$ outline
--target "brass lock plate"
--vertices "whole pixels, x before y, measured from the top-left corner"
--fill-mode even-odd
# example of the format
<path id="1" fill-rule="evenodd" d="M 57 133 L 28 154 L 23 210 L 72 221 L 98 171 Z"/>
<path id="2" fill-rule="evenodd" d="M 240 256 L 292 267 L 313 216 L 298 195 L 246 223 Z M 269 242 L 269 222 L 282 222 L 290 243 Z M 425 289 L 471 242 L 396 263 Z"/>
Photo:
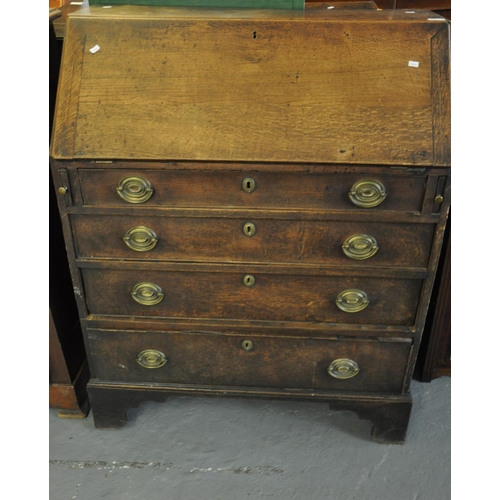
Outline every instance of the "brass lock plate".
<path id="1" fill-rule="evenodd" d="M 243 233 L 248 237 L 254 236 L 256 232 L 256 228 L 255 224 L 249 222 L 243 225 Z"/>
<path id="2" fill-rule="evenodd" d="M 250 178 L 245 178 L 242 182 L 242 188 L 245 192 L 250 193 L 254 191 L 256 187 L 256 183 L 254 179 L 249 177 Z"/>
<path id="3" fill-rule="evenodd" d="M 243 350 L 244 350 L 247 352 L 251 351 L 253 348 L 253 342 L 249 340 L 244 340 L 241 345 Z"/>

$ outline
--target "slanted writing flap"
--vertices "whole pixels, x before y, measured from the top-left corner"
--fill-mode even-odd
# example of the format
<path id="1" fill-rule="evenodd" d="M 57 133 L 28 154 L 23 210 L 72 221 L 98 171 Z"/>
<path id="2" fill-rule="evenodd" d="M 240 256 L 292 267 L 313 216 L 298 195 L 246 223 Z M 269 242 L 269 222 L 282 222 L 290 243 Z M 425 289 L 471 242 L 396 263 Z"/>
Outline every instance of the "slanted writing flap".
<path id="1" fill-rule="evenodd" d="M 113 7 L 113 15 L 92 15 L 92 6 L 89 15 L 72 16 L 68 20 L 52 150 L 54 158 L 261 161 L 449 165 L 449 57 L 448 23 L 419 16 L 410 20 L 398 13 L 391 15 L 378 11 L 347 12 L 322 18 L 318 14 L 258 15 L 203 11 L 198 17 L 194 8 L 184 16 L 174 9 L 156 8 L 128 8 Z"/>

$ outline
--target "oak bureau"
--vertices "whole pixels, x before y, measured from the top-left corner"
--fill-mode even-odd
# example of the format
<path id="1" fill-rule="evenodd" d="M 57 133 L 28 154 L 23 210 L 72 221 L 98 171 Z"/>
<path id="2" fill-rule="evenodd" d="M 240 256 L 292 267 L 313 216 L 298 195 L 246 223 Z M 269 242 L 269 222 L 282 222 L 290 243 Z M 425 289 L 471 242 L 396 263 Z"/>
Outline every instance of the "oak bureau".
<path id="1" fill-rule="evenodd" d="M 326 402 L 334 409 L 350 410 L 373 422 L 373 439 L 388 443 L 404 443 L 412 403 L 409 387 L 433 284 L 450 203 L 450 124 L 449 23 L 432 12 L 314 9 L 302 11 L 222 10 L 132 6 L 91 7 L 68 16 L 51 149 L 51 164 L 91 373 L 88 390 L 96 428 L 118 428 L 126 423 L 126 411 L 146 400 L 162 401 L 169 395 L 214 395 Z"/>

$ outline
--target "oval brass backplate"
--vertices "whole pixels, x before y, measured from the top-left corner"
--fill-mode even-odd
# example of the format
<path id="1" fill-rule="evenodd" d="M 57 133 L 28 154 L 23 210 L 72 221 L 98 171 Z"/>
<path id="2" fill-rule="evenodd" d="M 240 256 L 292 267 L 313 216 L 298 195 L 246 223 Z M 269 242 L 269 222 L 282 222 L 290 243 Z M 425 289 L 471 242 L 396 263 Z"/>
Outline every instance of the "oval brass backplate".
<path id="1" fill-rule="evenodd" d="M 256 186 L 256 183 L 254 179 L 249 177 L 250 178 L 245 178 L 242 182 L 242 188 L 245 192 L 250 193 L 254 191 Z"/>
<path id="2" fill-rule="evenodd" d="M 374 180 L 363 180 L 355 183 L 350 190 L 349 195 L 350 200 L 356 205 L 362 208 L 371 208 L 377 206 L 384 201 L 387 195 L 384 185 L 380 181 Z"/>
<path id="3" fill-rule="evenodd" d="M 137 176 L 130 176 L 122 179 L 116 189 L 117 192 L 120 197 L 127 202 L 136 204 L 145 202 L 149 200 L 153 194 L 154 191 L 150 182 L 145 178 Z"/>
<path id="4" fill-rule="evenodd" d="M 158 242 L 158 237 L 154 231 L 144 226 L 137 226 L 127 231 L 123 239 L 126 245 L 131 249 L 135 251 L 142 252 L 149 251 L 153 249 Z"/>
<path id="5" fill-rule="evenodd" d="M 243 232 L 246 236 L 250 237 L 254 235 L 256 232 L 256 226 L 252 223 L 249 222 L 249 223 L 244 224 L 243 228 Z"/>
<path id="6" fill-rule="evenodd" d="M 152 369 L 159 368 L 163 366 L 167 363 L 167 359 L 165 355 L 161 352 L 157 350 L 152 349 L 148 349 L 141 352 L 138 356 L 136 360 L 138 364 L 145 368 Z"/>
<path id="7" fill-rule="evenodd" d="M 342 245 L 342 250 L 346 256 L 354 260 L 365 260 L 375 255 L 379 249 L 377 240 L 372 236 L 364 234 L 357 234 L 352 236 L 351 236 L 344 241 Z"/>
<path id="8" fill-rule="evenodd" d="M 252 341 L 248 340 L 244 340 L 241 345 L 243 349 L 243 350 L 247 351 L 247 352 L 252 350 L 253 349 L 253 345 Z"/>
<path id="9" fill-rule="evenodd" d="M 133 288 L 131 294 L 132 298 L 137 302 L 142 305 L 150 306 L 155 305 L 161 302 L 164 298 L 164 294 L 160 286 L 153 283 L 146 282 L 142 282 L 136 284 Z"/>
<path id="10" fill-rule="evenodd" d="M 369 304 L 368 296 L 364 291 L 356 289 L 347 289 L 342 292 L 337 296 L 336 300 L 336 304 L 341 310 L 349 313 L 353 313 L 361 311 L 366 308 Z"/>
<path id="11" fill-rule="evenodd" d="M 357 375 L 360 370 L 358 364 L 354 361 L 350 359 L 346 358 L 340 358 L 331 362 L 327 370 L 329 375 L 337 379 L 348 379 L 353 377 Z"/>
<path id="12" fill-rule="evenodd" d="M 248 274 L 244 276 L 243 281 L 244 285 L 248 287 L 252 287 L 255 283 L 255 277 L 252 275 Z"/>

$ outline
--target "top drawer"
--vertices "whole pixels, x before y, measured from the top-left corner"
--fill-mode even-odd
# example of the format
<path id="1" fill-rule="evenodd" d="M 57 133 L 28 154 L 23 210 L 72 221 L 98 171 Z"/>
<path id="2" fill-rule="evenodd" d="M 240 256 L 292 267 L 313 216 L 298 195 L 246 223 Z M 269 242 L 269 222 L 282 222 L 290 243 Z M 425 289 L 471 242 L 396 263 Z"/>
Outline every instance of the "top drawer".
<path id="1" fill-rule="evenodd" d="M 171 170 L 149 169 L 78 169 L 83 202 L 85 206 L 147 207 L 174 207 L 201 208 L 205 207 L 258 208 L 336 210 L 351 210 L 420 212 L 424 195 L 426 175 L 400 175 L 357 173 L 326 173 L 294 172 Z"/>

